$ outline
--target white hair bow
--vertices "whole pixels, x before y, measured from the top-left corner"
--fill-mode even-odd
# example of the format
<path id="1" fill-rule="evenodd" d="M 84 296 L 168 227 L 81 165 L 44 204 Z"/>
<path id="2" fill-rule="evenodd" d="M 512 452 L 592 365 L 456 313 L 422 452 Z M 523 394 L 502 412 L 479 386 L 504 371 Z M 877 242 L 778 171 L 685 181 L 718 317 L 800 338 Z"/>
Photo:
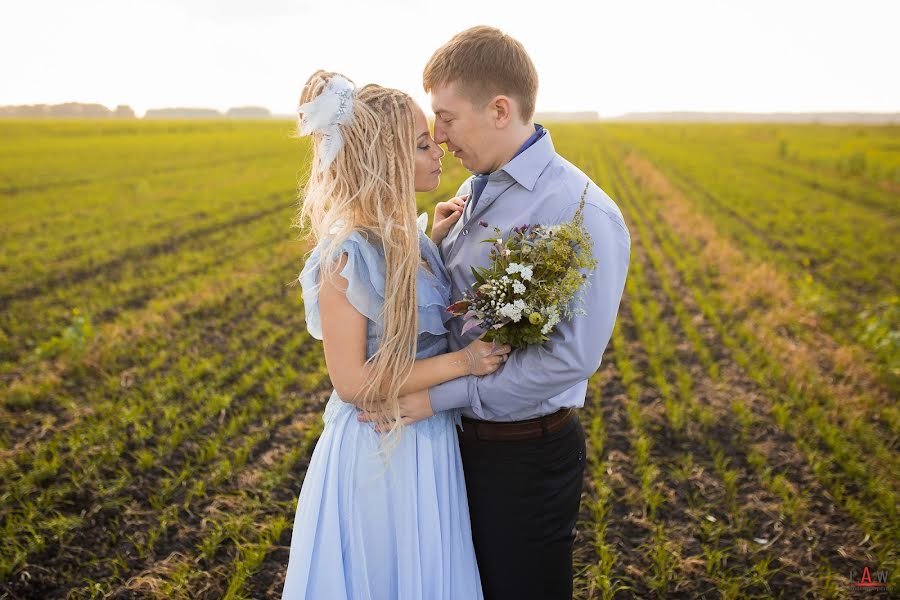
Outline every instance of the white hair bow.
<path id="1" fill-rule="evenodd" d="M 314 133 L 322 133 L 322 138 L 319 148 L 319 172 L 324 171 L 332 162 L 343 145 L 344 141 L 339 126 L 350 122 L 353 114 L 353 106 L 352 99 L 356 88 L 350 81 L 339 75 L 335 75 L 329 80 L 324 89 L 314 100 L 300 105 L 297 109 L 297 113 L 302 116 L 300 120 L 300 135 L 305 136 Z"/>

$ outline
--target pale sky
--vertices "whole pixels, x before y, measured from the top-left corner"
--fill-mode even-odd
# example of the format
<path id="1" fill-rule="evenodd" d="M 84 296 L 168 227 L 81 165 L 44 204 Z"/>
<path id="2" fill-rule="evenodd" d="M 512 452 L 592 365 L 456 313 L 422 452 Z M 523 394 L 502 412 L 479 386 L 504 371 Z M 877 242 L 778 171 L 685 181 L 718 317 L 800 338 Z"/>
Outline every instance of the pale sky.
<path id="1" fill-rule="evenodd" d="M 3 0 L 0 13 L 0 104 L 97 102 L 112 108 L 127 103 L 141 116 L 147 108 L 264 106 L 277 113 L 293 113 L 304 81 L 317 68 L 341 72 L 360 85 L 373 82 L 409 91 L 429 113 L 428 97 L 421 89 L 421 72 L 432 52 L 459 31 L 478 23 L 498 27 L 522 42 L 537 66 L 540 82 L 537 107 L 540 111 L 594 110 L 607 117 L 637 111 L 900 111 L 900 35 L 900 3 L 896 0 L 815 1 L 773 0 L 631 0 L 580 2 L 561 0 L 493 2 L 484 0 L 429 3 L 411 1 L 179 0 Z"/>

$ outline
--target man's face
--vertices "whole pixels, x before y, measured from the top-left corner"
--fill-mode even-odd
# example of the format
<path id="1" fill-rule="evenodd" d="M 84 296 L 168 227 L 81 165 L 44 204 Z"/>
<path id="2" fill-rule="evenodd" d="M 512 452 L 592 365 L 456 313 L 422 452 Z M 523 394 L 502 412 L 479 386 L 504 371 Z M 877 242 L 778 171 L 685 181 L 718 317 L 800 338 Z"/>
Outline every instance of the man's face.
<path id="1" fill-rule="evenodd" d="M 433 87 L 431 91 L 431 106 L 435 115 L 434 138 L 438 144 L 446 144 L 447 149 L 459 160 L 468 171 L 475 173 L 488 173 L 495 169 L 496 158 L 494 116 L 488 105 L 473 105 L 472 100 L 460 90 L 455 82 Z"/>

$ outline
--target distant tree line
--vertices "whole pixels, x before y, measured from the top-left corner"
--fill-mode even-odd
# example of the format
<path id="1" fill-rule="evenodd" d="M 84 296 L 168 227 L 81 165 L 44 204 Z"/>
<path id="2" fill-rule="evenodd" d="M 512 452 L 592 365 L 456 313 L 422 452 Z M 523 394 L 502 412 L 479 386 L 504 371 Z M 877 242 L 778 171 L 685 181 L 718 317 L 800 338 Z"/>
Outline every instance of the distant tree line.
<path id="1" fill-rule="evenodd" d="M 118 105 L 115 110 L 111 110 L 104 105 L 93 103 L 81 103 L 71 102 L 52 105 L 44 104 L 9 106 L 0 106 L 0 118 L 64 118 L 68 117 L 81 118 L 135 118 L 135 112 L 127 105 Z"/>
<path id="2" fill-rule="evenodd" d="M 0 118 L 113 118 L 132 119 L 137 118 L 132 108 L 126 105 L 118 105 L 114 111 L 105 106 L 95 103 L 83 103 L 71 102 L 51 105 L 46 104 L 26 105 L 0 106 Z M 271 118 L 272 114 L 268 108 L 253 106 L 231 108 L 224 113 L 215 109 L 203 108 L 164 108 L 147 110 L 143 118 L 148 119 L 165 119 L 232 118 L 259 119 Z"/>
<path id="3" fill-rule="evenodd" d="M 665 122 L 729 122 L 859 124 L 900 124 L 900 113 L 866 113 L 854 112 L 812 113 L 776 113 L 684 112 L 653 112 L 627 113 L 620 116 L 603 118 L 595 111 L 576 112 L 538 112 L 533 118 L 538 122 L 555 122 L 562 121 L 579 122 L 598 121 Z M 0 118 L 112 118 L 133 119 L 137 117 L 129 105 L 118 105 L 114 111 L 100 104 L 71 102 L 51 105 L 45 104 L 9 106 L 0 106 Z M 215 119 L 224 118 L 247 119 L 292 119 L 295 115 L 273 114 L 268 108 L 257 106 L 232 107 L 224 112 L 210 108 L 196 108 L 182 107 L 147 109 L 143 119 Z"/>
<path id="4" fill-rule="evenodd" d="M 815 113 L 796 113 L 782 112 L 760 113 L 714 112 L 644 112 L 640 113 L 627 113 L 621 116 L 605 119 L 612 121 L 647 122 L 688 122 L 745 123 L 799 123 L 822 124 L 862 124 L 879 125 L 900 123 L 900 113 L 827 112 Z"/>

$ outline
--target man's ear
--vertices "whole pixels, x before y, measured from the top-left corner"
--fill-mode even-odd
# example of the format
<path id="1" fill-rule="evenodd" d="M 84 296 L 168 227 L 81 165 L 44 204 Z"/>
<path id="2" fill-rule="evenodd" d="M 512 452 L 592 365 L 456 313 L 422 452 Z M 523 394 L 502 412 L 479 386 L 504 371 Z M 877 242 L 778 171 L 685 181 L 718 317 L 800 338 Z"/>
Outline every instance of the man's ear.
<path id="1" fill-rule="evenodd" d="M 492 111 L 496 128 L 503 129 L 512 122 L 513 116 L 515 109 L 512 101 L 508 96 L 502 95 L 497 95 L 490 101 L 489 106 Z"/>

